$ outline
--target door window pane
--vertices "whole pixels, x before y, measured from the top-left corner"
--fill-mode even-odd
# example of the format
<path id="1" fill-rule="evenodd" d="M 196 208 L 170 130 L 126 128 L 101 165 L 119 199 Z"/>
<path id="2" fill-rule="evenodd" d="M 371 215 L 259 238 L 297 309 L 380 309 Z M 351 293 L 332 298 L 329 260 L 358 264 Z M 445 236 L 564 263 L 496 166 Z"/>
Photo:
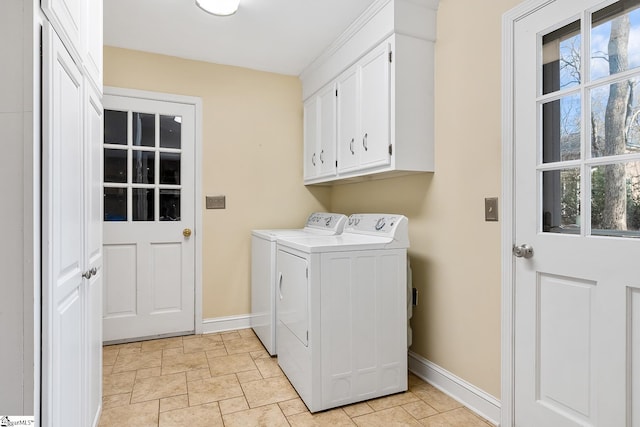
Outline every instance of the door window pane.
<path id="1" fill-rule="evenodd" d="M 575 21 L 543 37 L 543 84 L 542 91 L 544 95 L 561 89 L 566 89 L 579 85 L 581 81 L 581 46 L 580 21 Z"/>
<path id="2" fill-rule="evenodd" d="M 104 221 L 127 221 L 127 188 L 104 188 Z"/>
<path id="3" fill-rule="evenodd" d="M 112 144 L 127 145 L 127 112 L 123 111 L 105 110 L 104 113 L 104 144 Z"/>
<path id="4" fill-rule="evenodd" d="M 640 162 L 622 163 L 596 166 L 591 169 L 592 192 L 591 197 L 591 219 L 592 235 L 605 235 L 629 237 L 640 237 Z"/>
<path id="5" fill-rule="evenodd" d="M 640 86 L 639 88 L 640 78 L 636 77 L 594 88 L 591 92 L 591 149 L 592 157 L 598 157 L 634 153 L 640 152 Z"/>
<path id="6" fill-rule="evenodd" d="M 160 148 L 170 148 L 181 149 L 181 128 L 182 116 L 168 116 L 160 115 Z"/>
<path id="7" fill-rule="evenodd" d="M 181 157 L 179 153 L 160 153 L 160 184 L 180 184 L 180 170 L 181 172 L 180 163 L 180 157 Z"/>
<path id="8" fill-rule="evenodd" d="M 155 189 L 146 189 L 134 188 L 132 191 L 132 215 L 134 221 L 154 221 L 154 213 Z"/>
<path id="9" fill-rule="evenodd" d="M 180 221 L 180 190 L 168 189 L 160 189 L 160 221 Z"/>
<path id="10" fill-rule="evenodd" d="M 109 149 L 104 149 L 104 182 L 113 183 L 127 183 L 127 150 Z"/>
<path id="11" fill-rule="evenodd" d="M 554 101 L 543 104 L 542 118 L 543 126 L 543 162 L 546 163 L 579 159 L 581 146 L 581 98 L 579 94 L 573 94 Z"/>
<path id="12" fill-rule="evenodd" d="M 153 184 L 155 179 L 155 152 L 133 150 L 132 155 L 133 159 L 132 164 L 132 171 L 133 175 L 132 180 L 133 183 L 142 183 Z"/>
<path id="13" fill-rule="evenodd" d="M 580 233 L 580 173 L 579 168 L 568 168 L 568 169 L 549 171 L 544 171 L 542 176 L 543 182 L 543 213 L 542 217 L 543 227 L 543 231 L 547 232 L 562 233 Z"/>
<path id="14" fill-rule="evenodd" d="M 640 43 L 640 0 L 624 0 L 613 4 L 597 12 L 592 15 L 591 46 L 591 79 L 593 80 L 639 67 L 640 63 L 640 51 L 637 47 Z"/>
<path id="15" fill-rule="evenodd" d="M 134 147 L 135 146 L 155 147 L 155 114 L 133 113 L 132 128 L 132 138 Z"/>

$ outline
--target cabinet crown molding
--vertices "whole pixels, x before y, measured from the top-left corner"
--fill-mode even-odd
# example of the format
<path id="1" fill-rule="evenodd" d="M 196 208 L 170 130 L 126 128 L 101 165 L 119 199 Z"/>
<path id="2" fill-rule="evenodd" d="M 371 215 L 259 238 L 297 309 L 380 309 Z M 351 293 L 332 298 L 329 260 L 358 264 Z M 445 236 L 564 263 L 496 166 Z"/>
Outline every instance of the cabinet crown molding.
<path id="1" fill-rule="evenodd" d="M 305 68 L 299 76 L 303 83 L 303 100 L 307 98 L 325 84 L 345 69 L 352 65 L 369 50 L 393 34 L 400 34 L 433 42 L 436 38 L 436 15 L 440 0 L 377 0 L 355 20 L 315 59 Z"/>

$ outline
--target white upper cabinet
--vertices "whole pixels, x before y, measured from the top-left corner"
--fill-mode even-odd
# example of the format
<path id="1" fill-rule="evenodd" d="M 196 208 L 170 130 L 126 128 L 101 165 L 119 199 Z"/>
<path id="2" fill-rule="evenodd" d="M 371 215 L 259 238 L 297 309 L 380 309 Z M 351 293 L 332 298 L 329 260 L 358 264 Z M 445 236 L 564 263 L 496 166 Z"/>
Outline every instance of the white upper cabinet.
<path id="1" fill-rule="evenodd" d="M 305 184 L 331 183 L 369 178 L 380 178 L 418 172 L 434 172 L 433 144 L 433 75 L 435 28 L 437 0 L 378 0 L 319 58 L 314 61 L 301 75 L 305 105 Z M 335 139 L 336 167 L 311 174 L 306 166 L 315 159 L 308 157 L 312 145 L 316 147 L 316 161 L 320 153 L 330 153 L 329 138 L 323 139 L 324 145 L 319 149 L 319 129 L 312 136 L 308 131 L 307 109 L 311 107 L 320 108 L 317 100 L 335 89 L 337 93 L 335 115 L 336 135 Z M 326 126 L 327 133 L 332 122 L 328 106 L 315 126 Z M 315 137 L 315 143 L 306 140 Z"/>
<path id="2" fill-rule="evenodd" d="M 41 0 L 41 7 L 43 11 L 74 60 L 78 64 L 85 70 L 84 74 L 89 77 L 97 90 L 102 94 L 102 65 L 103 43 L 103 0 Z"/>
<path id="3" fill-rule="evenodd" d="M 304 160 L 304 180 L 334 176 L 336 172 L 336 88 L 335 83 L 327 86 L 304 103 L 304 135 L 305 139 Z"/>
<path id="4" fill-rule="evenodd" d="M 390 64 L 389 55 L 391 51 L 388 43 L 383 43 L 368 54 L 351 69 L 345 71 L 343 79 L 338 79 L 343 90 L 338 92 L 339 113 L 338 118 L 340 152 L 341 156 L 338 160 L 338 173 L 344 173 L 353 170 L 358 170 L 389 165 L 391 160 L 390 149 L 390 117 L 389 112 L 390 104 L 389 100 L 390 92 Z"/>

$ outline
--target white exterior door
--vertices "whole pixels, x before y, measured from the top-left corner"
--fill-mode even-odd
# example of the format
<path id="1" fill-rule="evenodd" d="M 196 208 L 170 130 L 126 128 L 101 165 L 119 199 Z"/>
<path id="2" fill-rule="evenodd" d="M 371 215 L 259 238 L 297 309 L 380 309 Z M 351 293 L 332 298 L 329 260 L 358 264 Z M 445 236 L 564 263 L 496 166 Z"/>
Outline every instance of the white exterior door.
<path id="1" fill-rule="evenodd" d="M 104 288 L 104 341 L 127 340 L 145 337 L 193 332 L 195 324 L 195 277 L 194 212 L 194 189 L 195 105 L 123 96 L 105 95 L 104 180 Z"/>
<path id="2" fill-rule="evenodd" d="M 640 80 L 640 17 L 639 2 L 602 2 L 598 0 L 555 0 L 533 10 L 514 23 L 513 67 L 514 205 L 514 298 L 515 426 L 640 426 L 640 276 L 638 268 L 640 253 L 640 136 L 638 84 Z"/>

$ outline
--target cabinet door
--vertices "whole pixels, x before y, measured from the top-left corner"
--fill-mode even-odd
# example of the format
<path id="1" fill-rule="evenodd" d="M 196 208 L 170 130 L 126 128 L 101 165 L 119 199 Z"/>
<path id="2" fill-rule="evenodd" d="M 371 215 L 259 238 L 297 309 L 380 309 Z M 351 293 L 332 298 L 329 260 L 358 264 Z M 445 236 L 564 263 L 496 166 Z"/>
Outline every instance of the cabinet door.
<path id="1" fill-rule="evenodd" d="M 84 49 L 83 50 L 83 62 L 86 73 L 94 83 L 99 93 L 102 93 L 103 77 L 103 0 L 90 0 L 86 2 L 85 13 L 86 18 L 83 21 L 83 28 L 82 36 Z"/>
<path id="2" fill-rule="evenodd" d="M 318 173 L 316 166 L 319 161 L 316 151 L 318 138 L 318 107 L 317 103 L 318 99 L 314 96 L 304 103 L 304 179 L 308 179 L 316 177 Z"/>
<path id="3" fill-rule="evenodd" d="M 317 161 L 319 161 L 319 177 L 335 175 L 336 169 L 336 84 L 331 84 L 326 87 L 318 94 L 319 114 L 319 124 L 318 128 L 319 134 L 319 140 L 317 146 L 318 154 Z"/>
<path id="4" fill-rule="evenodd" d="M 338 172 L 344 172 L 352 170 L 358 167 L 360 146 L 356 141 L 357 129 L 357 67 L 352 67 L 340 76 L 337 82 L 337 89 L 338 93 L 337 102 L 338 117 L 337 122 L 338 169 Z"/>
<path id="5" fill-rule="evenodd" d="M 83 274 L 87 267 L 85 251 L 83 155 L 84 151 L 83 116 L 83 81 L 81 73 L 60 39 L 49 24 L 44 24 L 43 29 L 43 90 L 42 207 L 42 337 L 43 343 L 42 368 L 43 380 L 42 425 L 79 427 L 85 425 L 83 418 L 86 344 L 84 339 L 85 281 Z"/>
<path id="6" fill-rule="evenodd" d="M 87 399 L 85 421 L 84 425 L 93 426 L 98 424 L 97 416 L 102 402 L 102 301 L 103 290 L 102 215 L 103 192 L 101 187 L 102 175 L 103 110 L 100 97 L 92 85 L 85 84 L 86 91 L 85 102 L 85 158 L 84 183 L 86 230 L 86 252 L 88 259 L 88 268 L 91 272 L 91 277 L 86 286 L 85 318 L 87 350 L 85 384 L 87 390 L 85 395 Z"/>
<path id="7" fill-rule="evenodd" d="M 95 0 L 41 0 L 41 7 L 47 17 L 66 46 L 74 56 L 79 54 L 82 50 L 82 33 L 83 31 L 82 24 L 87 4 Z M 102 31 L 102 25 L 99 30 Z"/>
<path id="8" fill-rule="evenodd" d="M 360 168 L 367 168 L 390 164 L 389 148 L 390 140 L 390 61 L 389 56 L 390 48 L 388 43 L 384 43 L 364 57 L 360 64 L 360 93 L 361 133 L 358 142 L 361 146 L 360 161 Z"/>

